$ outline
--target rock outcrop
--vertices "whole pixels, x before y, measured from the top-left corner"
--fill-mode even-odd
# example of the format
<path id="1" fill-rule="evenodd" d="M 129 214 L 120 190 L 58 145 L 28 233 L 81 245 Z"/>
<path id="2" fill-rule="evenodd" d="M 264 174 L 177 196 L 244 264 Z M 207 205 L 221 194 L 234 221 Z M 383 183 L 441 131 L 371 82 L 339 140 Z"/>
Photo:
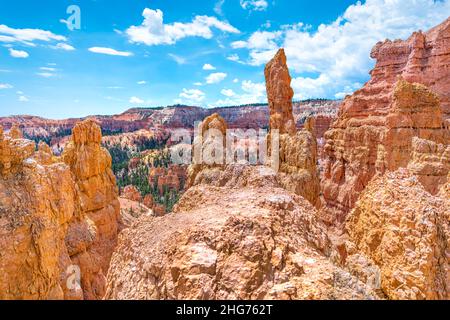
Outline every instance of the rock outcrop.
<path id="1" fill-rule="evenodd" d="M 101 128 L 93 120 L 87 120 L 76 125 L 73 130 L 72 139 L 66 147 L 62 156 L 63 160 L 70 168 L 75 178 L 75 182 L 79 191 L 81 215 L 92 221 L 96 228 L 96 236 L 88 253 L 84 252 L 75 252 L 72 259 L 81 267 L 81 280 L 84 291 L 88 298 L 102 298 L 104 291 L 104 276 L 107 272 L 112 253 L 116 245 L 118 232 L 118 222 L 120 218 L 120 205 L 118 199 L 118 191 L 114 175 L 111 169 L 112 160 L 107 150 L 101 147 Z"/>
<path id="2" fill-rule="evenodd" d="M 280 49 L 272 60 L 265 66 L 265 73 L 267 96 L 269 104 L 270 119 L 269 123 L 271 130 L 279 130 L 279 134 L 295 134 L 296 130 L 296 127 L 293 115 L 293 109 L 292 100 L 294 95 L 294 91 L 291 87 L 291 77 L 287 65 L 287 60 L 284 49 Z"/>
<path id="3" fill-rule="evenodd" d="M 371 74 L 371 79 L 364 87 L 345 99 L 338 113 L 338 118 L 326 134 L 324 180 L 322 185 L 324 198 L 328 208 L 323 218 L 331 224 L 342 223 L 361 193 L 376 173 L 383 173 L 388 170 L 393 171 L 400 167 L 407 167 L 414 152 L 413 137 L 429 140 L 433 143 L 444 145 L 440 149 L 445 149 L 450 140 L 448 123 L 445 122 L 449 111 L 450 74 L 449 69 L 450 48 L 449 44 L 450 19 L 425 34 L 419 32 L 414 34 L 406 41 L 387 41 L 376 45 L 371 56 L 377 59 L 377 64 Z M 416 170 L 422 170 L 423 174 L 437 177 L 432 181 L 442 181 L 447 174 L 448 164 L 443 166 L 446 170 L 425 173 L 430 167 L 419 169 L 415 163 Z M 436 186 L 429 191 L 437 191 L 440 186 Z M 416 152 L 416 161 L 421 156 Z"/>
<path id="4" fill-rule="evenodd" d="M 136 187 L 132 185 L 127 185 L 123 190 L 121 194 L 121 197 L 135 202 L 142 202 L 142 196 L 141 194 Z"/>
<path id="5" fill-rule="evenodd" d="M 188 167 L 187 174 L 187 188 L 200 183 L 204 179 L 204 175 L 199 175 L 203 170 L 203 174 L 208 174 L 207 171 L 213 170 L 222 169 L 226 162 L 226 138 L 227 124 L 224 119 L 217 114 L 214 114 L 204 119 L 205 120 L 198 125 L 197 137 L 196 135 L 193 146 L 193 164 Z"/>
<path id="6" fill-rule="evenodd" d="M 427 191 L 434 195 L 439 192 L 439 187 L 449 182 L 448 177 L 445 175 L 450 172 L 450 145 L 441 144 L 431 141 L 414 137 L 412 141 L 412 153 L 410 161 L 408 164 L 408 168 L 413 174 L 417 176 L 419 180 Z"/>
<path id="7" fill-rule="evenodd" d="M 77 192 L 69 168 L 61 162 L 56 164 L 48 165 L 42 165 L 31 158 L 34 152 L 34 142 L 22 139 L 17 139 L 0 133 L 0 165 L 2 169 L 0 178 L 0 299 L 50 299 L 77 298 L 82 297 L 82 292 L 75 285 L 72 290 L 68 290 L 66 284 L 68 277 L 66 271 L 72 264 L 65 242 L 65 238 L 70 223 L 77 211 Z"/>
<path id="8" fill-rule="evenodd" d="M 389 299 L 439 299 L 448 300 L 450 291 L 450 271 L 448 258 L 450 254 L 450 208 L 448 200 L 448 196 L 441 198 L 433 196 L 426 191 L 416 177 L 406 169 L 401 169 L 396 172 L 391 172 L 373 180 L 362 194 L 355 207 L 349 215 L 346 227 L 350 242 L 348 249 L 349 255 L 347 262 L 349 268 L 357 271 L 367 269 L 362 262 L 380 269 L 380 287 Z"/>
<path id="9" fill-rule="evenodd" d="M 186 192 L 172 214 L 159 218 L 142 216 L 131 228 L 124 231 L 120 236 L 118 248 L 113 256 L 109 272 L 106 299 L 325 299 L 378 298 L 374 291 L 342 269 L 333 265 L 324 255 L 330 245 L 324 226 L 317 220 L 315 209 L 303 198 L 276 187 L 276 173 L 269 168 L 244 166 L 241 171 L 230 171 L 222 176 L 228 178 L 227 186 L 217 187 L 206 184 L 197 185 Z"/>
<path id="10" fill-rule="evenodd" d="M 114 178 L 110 169 L 111 161 L 108 153 L 100 147 L 101 132 L 98 126 L 91 122 L 78 124 L 74 130 L 72 141 L 64 156 L 65 162 L 53 155 L 48 145 L 41 143 L 37 152 L 33 142 L 23 139 L 20 131 L 11 130 L 12 137 L 0 131 L 0 299 L 97 299 L 103 296 L 105 288 L 105 276 L 116 241 L 118 212 L 117 193 Z"/>
<path id="11" fill-rule="evenodd" d="M 319 194 L 320 190 L 319 178 L 317 166 L 318 155 L 314 121 L 313 119 L 308 119 L 305 124 L 304 129 L 297 132 L 292 110 L 292 105 L 293 91 L 290 85 L 291 79 L 287 65 L 286 57 L 283 49 L 280 49 L 273 59 L 266 65 L 265 70 L 266 83 L 270 114 L 270 131 L 268 140 L 270 157 L 272 158 L 274 152 L 279 154 L 279 180 L 281 185 L 286 189 L 302 196 L 316 206 L 320 206 Z M 271 145 L 273 136 L 279 133 L 279 149 Z"/>

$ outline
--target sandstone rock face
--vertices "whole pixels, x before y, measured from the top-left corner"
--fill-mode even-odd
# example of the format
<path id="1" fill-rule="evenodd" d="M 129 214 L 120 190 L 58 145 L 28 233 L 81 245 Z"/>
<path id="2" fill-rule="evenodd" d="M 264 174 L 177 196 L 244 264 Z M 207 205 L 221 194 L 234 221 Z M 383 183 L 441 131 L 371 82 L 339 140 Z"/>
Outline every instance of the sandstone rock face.
<path id="1" fill-rule="evenodd" d="M 108 157 L 103 151 L 98 151 L 101 134 L 98 127 L 91 123 L 82 123 L 74 130 L 73 141 L 65 156 L 69 166 L 53 155 L 48 145 L 41 143 L 37 152 L 33 142 L 23 139 L 19 129 L 10 130 L 10 135 L 6 135 L 0 129 L 0 271 L 0 299 L 91 299 L 100 298 L 104 295 L 105 278 L 102 268 L 107 269 L 115 240 L 112 233 L 107 235 L 112 237 L 107 239 L 105 230 L 113 229 L 117 221 L 108 221 L 108 201 L 114 205 L 113 199 L 102 198 L 91 189 L 99 188 L 105 193 L 116 194 L 115 182 L 101 185 L 95 177 L 107 173 Z M 103 207 L 99 206 L 104 199 Z M 101 160 L 96 158 L 102 154 Z"/>
<path id="2" fill-rule="evenodd" d="M 10 143 L 11 156 L 20 155 L 23 161 L 19 163 L 19 158 L 13 159 L 14 171 L 0 174 L 0 299 L 51 299 L 78 298 L 82 297 L 82 292 L 76 288 L 72 291 L 67 290 L 67 276 L 66 271 L 72 263 L 64 240 L 70 223 L 77 210 L 77 194 L 69 168 L 61 163 L 50 165 L 41 165 L 31 159 L 25 159 L 22 148 L 25 142 L 8 138 L 5 139 Z M 3 145 L 0 149 L 3 154 L 5 150 Z M 12 160 L 9 156 L 8 163 Z"/>
<path id="3" fill-rule="evenodd" d="M 316 206 L 320 206 L 320 202 L 319 198 L 320 188 L 317 164 L 317 142 L 315 134 L 315 127 L 313 119 L 307 120 L 305 124 L 305 129 L 297 132 L 293 116 L 292 105 L 293 91 L 290 85 L 291 79 L 287 65 L 286 57 L 283 49 L 280 49 L 274 58 L 266 65 L 265 72 L 267 92 L 269 102 L 270 116 L 270 125 L 269 144 L 272 144 L 272 136 L 277 129 L 279 133 L 279 150 L 275 150 L 275 147 L 269 145 L 269 154 L 279 151 L 279 180 L 281 185 L 286 189 L 302 196 Z"/>
<path id="4" fill-rule="evenodd" d="M 318 158 L 317 149 L 317 142 L 314 134 L 315 130 L 314 125 L 310 127 L 300 131 L 293 135 L 289 135 L 285 134 L 280 136 L 280 165 L 278 177 L 281 186 L 287 190 L 302 196 L 315 206 L 320 207 L 319 195 L 320 193 L 320 184 L 317 165 Z M 312 118 L 309 122 L 314 122 Z M 308 122 L 307 126 L 312 125 Z"/>
<path id="5" fill-rule="evenodd" d="M 366 261 L 380 269 L 381 278 L 381 288 L 389 299 L 449 299 L 450 285 L 450 274 L 448 257 L 450 253 L 450 214 L 449 197 L 441 198 L 433 196 L 426 191 L 416 177 L 404 168 L 396 172 L 390 172 L 383 176 L 373 180 L 362 194 L 355 207 L 348 217 L 346 228 L 350 240 L 353 244 L 348 251 L 350 256 L 347 260 L 350 268 L 361 269 L 361 261 Z"/>
<path id="6" fill-rule="evenodd" d="M 444 185 L 449 182 L 447 175 L 450 171 L 450 145 L 439 144 L 431 141 L 414 137 L 412 141 L 412 149 L 413 149 L 410 162 L 408 164 L 408 168 L 419 180 L 427 191 L 434 195 L 439 192 L 439 187 Z"/>
<path id="7" fill-rule="evenodd" d="M 108 276 L 107 299 L 322 299 L 345 298 L 378 298 L 371 289 L 362 285 L 362 291 L 355 290 L 359 282 L 347 272 L 333 265 L 324 255 L 329 246 L 325 227 L 317 219 L 315 209 L 302 198 L 276 187 L 276 172 L 268 173 L 269 168 L 244 166 L 233 173 L 232 169 L 222 177 L 228 177 L 227 187 L 216 187 L 205 184 L 198 185 L 188 190 L 172 213 L 161 218 L 141 217 L 132 228 L 126 230 L 120 235 L 119 246 L 113 256 Z"/>
<path id="8" fill-rule="evenodd" d="M 328 208 L 323 218 L 330 223 L 342 223 L 361 193 L 375 174 L 407 166 L 413 154 L 413 137 L 429 140 L 433 143 L 444 145 L 441 149 L 445 149 L 450 140 L 449 128 L 445 121 L 448 111 L 449 78 L 448 59 L 450 53 L 448 43 L 450 21 L 448 20 L 426 34 L 416 33 L 406 42 L 401 41 L 380 43 L 373 49 L 372 56 L 377 58 L 377 64 L 371 74 L 372 78 L 363 88 L 344 101 L 338 114 L 338 118 L 329 131 L 325 134 L 326 142 L 324 149 L 326 159 L 323 186 L 323 195 Z M 437 178 L 432 181 L 443 181 L 442 177 L 446 177 L 449 165 L 442 165 L 445 169 L 430 173 Z M 422 59 L 416 60 L 417 52 L 421 52 Z M 419 149 L 415 157 L 419 161 Z M 439 186 L 429 189 L 435 192 Z"/>
<path id="9" fill-rule="evenodd" d="M 203 170 L 207 170 L 213 168 L 222 168 L 226 161 L 226 138 L 227 124 L 224 119 L 217 114 L 214 114 L 204 119 L 205 120 L 198 125 L 198 134 L 195 139 L 193 147 L 193 164 L 189 166 L 187 174 L 187 188 L 188 188 L 198 183 L 197 178 L 198 174 Z M 216 154 L 216 150 L 220 152 L 220 154 Z"/>
<path id="10" fill-rule="evenodd" d="M 290 85 L 291 83 L 291 79 L 287 65 L 284 49 L 280 49 L 273 59 L 265 66 L 265 74 L 267 94 L 269 103 L 270 121 L 270 128 L 279 130 L 280 134 L 294 134 L 296 130 L 296 127 L 293 115 L 293 108 L 292 101 L 294 94 L 294 92 Z"/>
<path id="11" fill-rule="evenodd" d="M 0 173 L 3 175 L 7 175 L 17 173 L 21 168 L 22 162 L 29 157 L 34 153 L 35 145 L 30 141 L 22 139 L 13 138 L 9 135 L 5 135 L 1 126 L 0 128 Z"/>
<path id="12" fill-rule="evenodd" d="M 141 202 L 142 200 L 142 196 L 135 186 L 131 185 L 129 185 L 124 188 L 122 192 L 121 197 L 129 200 L 137 202 Z"/>
<path id="13" fill-rule="evenodd" d="M 148 208 L 153 208 L 154 204 L 154 200 L 152 195 L 150 194 L 149 194 L 145 196 L 143 200 L 143 204 Z"/>
<path id="14" fill-rule="evenodd" d="M 413 33 L 410 38 L 405 41 L 392 41 L 388 40 L 379 43 L 372 49 L 371 57 L 377 60 L 377 64 L 371 74 L 372 78 L 369 85 L 365 88 L 372 92 L 366 95 L 368 102 L 377 95 L 384 98 L 378 102 L 374 101 L 377 108 L 386 106 L 383 100 L 387 98 L 391 87 L 395 84 L 397 76 L 401 75 L 407 82 L 414 82 L 424 84 L 439 96 L 444 114 L 444 118 L 448 119 L 450 116 L 450 78 L 449 67 L 450 47 L 449 43 L 450 33 L 450 17 L 446 21 L 425 33 L 420 31 Z"/>
<path id="15" fill-rule="evenodd" d="M 118 199 L 118 192 L 114 175 L 111 169 L 112 161 L 108 152 L 100 145 L 102 136 L 100 127 L 93 120 L 87 120 L 76 125 L 73 131 L 72 140 L 66 147 L 62 156 L 64 162 L 68 164 L 75 178 L 75 182 L 79 191 L 81 215 L 92 221 L 96 229 L 96 237 L 90 249 L 86 252 L 74 253 L 73 260 L 81 267 L 81 280 L 85 296 L 89 299 L 100 298 L 104 295 L 104 276 L 107 272 L 111 255 L 116 245 L 118 232 L 118 224 L 120 216 L 120 205 Z"/>

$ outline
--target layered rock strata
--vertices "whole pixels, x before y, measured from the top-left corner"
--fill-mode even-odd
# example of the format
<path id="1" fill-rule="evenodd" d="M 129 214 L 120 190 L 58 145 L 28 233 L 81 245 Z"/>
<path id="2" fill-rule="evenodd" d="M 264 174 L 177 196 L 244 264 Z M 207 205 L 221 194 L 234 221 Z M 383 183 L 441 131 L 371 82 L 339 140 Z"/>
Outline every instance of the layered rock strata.
<path id="1" fill-rule="evenodd" d="M 369 269 L 367 265 L 379 271 L 379 286 L 389 299 L 449 299 L 450 287 L 450 271 L 448 258 L 450 254 L 450 208 L 448 198 L 444 188 L 442 192 L 443 197 L 437 197 L 430 194 L 424 189 L 418 178 L 405 168 L 395 172 L 390 172 L 383 176 L 373 180 L 362 194 L 355 207 L 349 215 L 345 230 L 349 236 L 347 266 L 355 273 Z"/>
<path id="2" fill-rule="evenodd" d="M 427 33 L 416 32 L 406 41 L 386 41 L 375 46 L 370 55 L 378 61 L 371 73 L 371 79 L 364 87 L 345 99 L 338 113 L 338 118 L 325 135 L 326 143 L 324 150 L 325 161 L 324 180 L 322 186 L 324 198 L 328 208 L 325 212 L 324 219 L 331 224 L 341 224 L 345 219 L 346 215 L 353 207 L 360 194 L 377 173 L 383 174 L 387 170 L 395 170 L 400 167 L 407 167 L 410 159 L 414 158 L 412 166 L 423 178 L 424 183 L 429 185 L 428 190 L 435 193 L 440 186 L 431 187 L 430 181 L 442 183 L 448 171 L 448 164 L 444 164 L 432 172 L 430 166 L 420 168 L 417 162 L 421 158 L 418 144 L 413 145 L 413 137 L 427 140 L 435 144 L 441 145 L 440 150 L 446 149 L 450 141 L 448 124 L 450 81 L 449 63 L 450 49 L 449 43 L 450 33 L 450 18 Z M 436 151 L 446 163 L 446 152 Z M 433 177 L 429 179 L 424 176 Z"/>
<path id="3" fill-rule="evenodd" d="M 111 160 L 108 153 L 100 147 L 101 132 L 96 124 L 88 121 L 74 127 L 72 141 L 64 156 L 64 160 L 54 156 L 48 146 L 41 142 L 36 153 L 34 143 L 21 138 L 20 131 L 14 130 L 10 131 L 11 135 L 6 135 L 0 129 L 0 256 L 0 299 L 101 299 L 105 289 L 105 276 L 109 264 L 109 260 L 116 243 L 119 212 L 115 182 L 111 169 Z"/>

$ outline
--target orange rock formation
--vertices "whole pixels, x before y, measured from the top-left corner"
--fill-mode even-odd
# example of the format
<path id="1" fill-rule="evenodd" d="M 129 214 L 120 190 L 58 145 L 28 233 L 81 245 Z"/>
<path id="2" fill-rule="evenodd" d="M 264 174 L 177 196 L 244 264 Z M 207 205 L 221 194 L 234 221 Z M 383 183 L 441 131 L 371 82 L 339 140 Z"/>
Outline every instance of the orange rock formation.
<path id="1" fill-rule="evenodd" d="M 286 189 L 302 196 L 316 206 L 320 206 L 319 194 L 320 190 L 319 178 L 317 166 L 318 154 L 314 120 L 310 119 L 307 122 L 304 129 L 297 132 L 292 111 L 292 105 L 293 91 L 290 85 L 291 79 L 287 65 L 286 57 L 283 49 L 280 49 L 273 59 L 266 65 L 265 72 L 267 92 L 269 102 L 270 116 L 270 132 L 268 140 L 270 145 L 274 130 L 278 130 L 279 134 L 279 180 L 281 185 Z M 270 153 L 277 151 L 270 148 Z"/>
<path id="2" fill-rule="evenodd" d="M 243 175 L 241 171 L 228 172 L 229 186 L 219 187 L 201 184 L 189 189 L 172 213 L 161 218 L 141 217 L 132 227 L 121 234 L 118 248 L 113 257 L 108 277 L 107 299 L 293 299 L 378 298 L 371 288 L 367 287 L 347 272 L 331 263 L 324 254 L 330 246 L 325 227 L 317 220 L 315 209 L 303 198 L 276 187 L 276 175 L 270 168 L 245 166 Z M 232 181 L 240 181 L 238 186 Z"/>
<path id="3" fill-rule="evenodd" d="M 108 153 L 100 147 L 101 131 L 93 122 L 84 122 L 75 127 L 72 140 L 64 155 L 64 162 L 53 156 L 48 146 L 41 143 L 37 152 L 34 151 L 34 143 L 24 139 L 18 129 L 10 130 L 11 135 L 4 135 L 0 129 L 0 247 L 2 258 L 0 262 L 0 299 L 94 299 L 103 297 L 105 286 L 105 275 L 107 271 L 110 257 L 116 243 L 118 211 L 117 193 L 114 177 L 110 169 L 111 161 Z"/>
<path id="4" fill-rule="evenodd" d="M 441 299 L 448 300 L 450 292 L 449 264 L 448 257 L 450 253 L 450 208 L 447 195 L 446 199 L 432 196 L 423 187 L 416 177 L 404 168 L 396 172 L 390 172 L 383 176 L 373 180 L 362 194 L 355 207 L 350 214 L 346 228 L 350 240 L 348 266 L 355 270 L 363 270 L 362 262 L 375 266 L 380 270 L 380 285 L 383 292 L 391 299 Z"/>
<path id="5" fill-rule="evenodd" d="M 387 170 L 395 170 L 400 167 L 407 167 L 410 159 L 414 158 L 413 170 L 422 175 L 425 186 L 429 191 L 435 192 L 440 188 L 431 184 L 443 181 L 448 171 L 448 153 L 444 152 L 450 140 L 448 123 L 444 123 L 449 111 L 450 73 L 448 72 L 450 52 L 448 41 L 450 29 L 450 18 L 443 23 L 425 34 L 419 32 L 414 34 L 405 42 L 400 41 L 379 43 L 373 49 L 372 56 L 378 60 L 375 69 L 371 72 L 372 78 L 363 88 L 344 101 L 339 112 L 339 117 L 332 127 L 325 135 L 326 140 L 325 153 L 326 159 L 323 186 L 323 193 L 328 209 L 323 218 L 330 223 L 343 223 L 346 215 L 353 207 L 359 195 L 377 173 L 383 174 Z M 425 139 L 442 146 L 435 151 L 422 149 L 424 144 L 413 146 L 413 137 Z M 436 171 L 430 172 L 431 168 L 419 165 L 417 161 L 434 161 L 441 156 L 443 163 Z M 422 153 L 434 153 L 434 160 Z"/>
<path id="6" fill-rule="evenodd" d="M 142 196 L 140 192 L 138 191 L 136 187 L 132 185 L 127 185 L 123 190 L 121 194 L 121 197 L 129 200 L 137 202 L 141 202 L 142 200 Z"/>

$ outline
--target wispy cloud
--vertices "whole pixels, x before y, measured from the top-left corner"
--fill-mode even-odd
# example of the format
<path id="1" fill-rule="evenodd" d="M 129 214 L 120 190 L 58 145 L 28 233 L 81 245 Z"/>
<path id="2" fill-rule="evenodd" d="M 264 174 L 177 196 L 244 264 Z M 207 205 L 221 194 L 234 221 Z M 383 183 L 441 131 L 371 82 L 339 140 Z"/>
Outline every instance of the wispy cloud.
<path id="1" fill-rule="evenodd" d="M 214 7 L 214 12 L 219 15 L 222 16 L 223 14 L 223 6 L 225 2 L 225 0 L 217 0 Z"/>
<path id="2" fill-rule="evenodd" d="M 186 64 L 187 61 L 186 58 L 179 56 L 175 54 L 169 53 L 168 56 L 174 60 L 177 64 L 181 65 Z"/>
<path id="3" fill-rule="evenodd" d="M 55 45 L 49 46 L 53 49 L 60 50 L 70 51 L 74 51 L 75 49 L 74 47 L 68 44 L 64 43 L 58 43 Z"/>
<path id="4" fill-rule="evenodd" d="M 50 67 L 40 67 L 40 70 L 52 72 L 55 72 L 56 70 L 56 68 Z"/>
<path id="5" fill-rule="evenodd" d="M 102 47 L 92 47 L 88 49 L 89 51 L 94 53 L 101 54 L 117 56 L 128 57 L 133 56 L 133 54 L 132 52 L 124 51 L 119 51 L 112 48 Z"/>
<path id="6" fill-rule="evenodd" d="M 13 86 L 9 84 L 5 83 L 0 83 L 0 90 L 5 89 L 9 89 L 13 88 Z"/>
<path id="7" fill-rule="evenodd" d="M 20 42 L 25 44 L 34 46 L 33 41 L 42 41 L 46 42 L 55 41 L 67 41 L 66 37 L 59 35 L 57 35 L 49 31 L 38 29 L 17 29 L 11 28 L 6 25 L 0 25 L 0 42 L 7 42 L 11 43 L 16 42 Z"/>
<path id="8" fill-rule="evenodd" d="M 38 72 L 40 73 L 35 73 L 38 75 L 45 78 L 50 78 L 55 76 L 55 74 L 50 72 Z"/>

